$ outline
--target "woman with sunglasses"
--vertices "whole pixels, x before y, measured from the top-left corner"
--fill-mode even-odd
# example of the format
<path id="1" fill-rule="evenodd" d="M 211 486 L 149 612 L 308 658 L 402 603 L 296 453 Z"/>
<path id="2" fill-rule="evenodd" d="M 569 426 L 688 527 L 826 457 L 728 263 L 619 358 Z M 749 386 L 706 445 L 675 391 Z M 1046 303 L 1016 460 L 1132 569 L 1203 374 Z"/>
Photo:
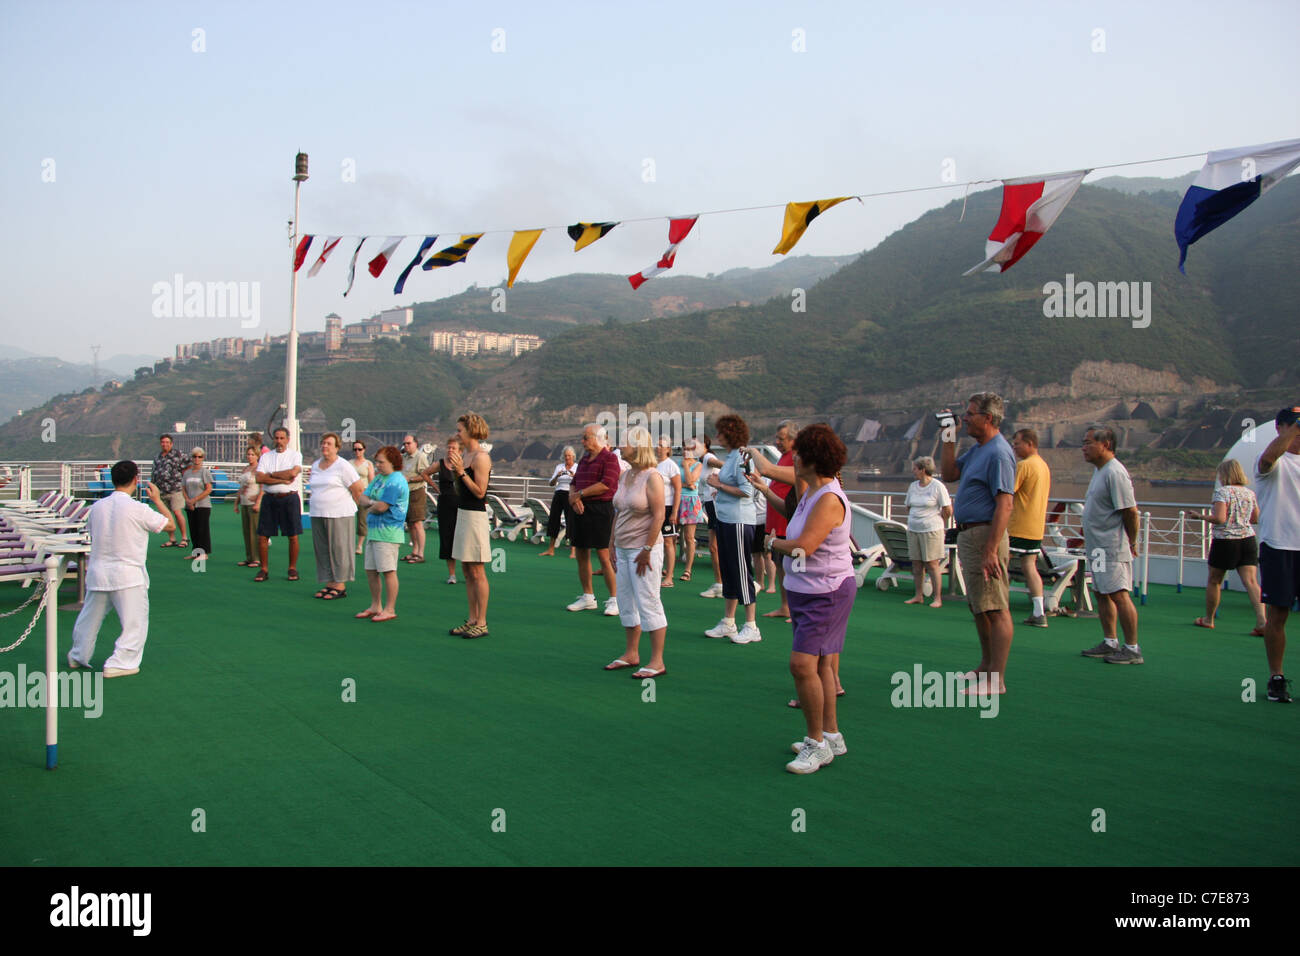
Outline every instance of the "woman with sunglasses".
<path id="1" fill-rule="evenodd" d="M 191 463 L 182 473 L 182 484 L 186 511 L 189 519 L 193 549 L 186 561 L 202 556 L 210 556 L 212 552 L 210 531 L 211 497 L 213 482 L 211 472 L 205 465 L 205 450 L 196 446 L 191 453 Z"/>

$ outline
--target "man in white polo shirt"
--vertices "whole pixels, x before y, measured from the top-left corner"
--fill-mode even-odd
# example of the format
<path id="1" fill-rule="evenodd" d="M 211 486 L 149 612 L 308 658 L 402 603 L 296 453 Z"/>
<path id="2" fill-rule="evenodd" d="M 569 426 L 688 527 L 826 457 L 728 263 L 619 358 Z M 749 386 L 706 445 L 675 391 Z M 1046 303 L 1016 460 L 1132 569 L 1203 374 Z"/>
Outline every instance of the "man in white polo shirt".
<path id="1" fill-rule="evenodd" d="M 149 577 L 145 567 L 150 533 L 172 532 L 175 527 L 155 485 L 150 483 L 146 490 L 157 512 L 134 500 L 139 471 L 135 463 L 126 459 L 113 465 L 110 473 L 115 492 L 91 506 L 85 527 L 91 539 L 91 550 L 86 563 L 86 598 L 73 628 L 73 644 L 68 656 L 69 667 L 76 669 L 90 666 L 100 626 L 111 603 L 123 628 L 112 655 L 104 662 L 103 673 L 108 678 L 137 674 L 148 632 L 149 603 L 148 598 Z"/>
<path id="2" fill-rule="evenodd" d="M 288 448 L 289 432 L 281 425 L 273 430 L 274 450 L 261 454 L 254 478 L 263 486 L 264 495 L 257 528 L 261 566 L 253 581 L 262 582 L 269 578 L 269 538 L 278 534 L 289 537 L 288 569 L 287 578 L 291 581 L 300 580 L 296 566 L 299 555 L 299 537 L 302 531 L 301 500 L 297 490 L 302 470 L 302 457 L 300 452 Z"/>
<path id="3" fill-rule="evenodd" d="M 1259 524 L 1261 597 L 1266 615 L 1264 638 L 1270 676 L 1267 691 L 1268 701 L 1290 702 L 1289 683 L 1282 672 L 1286 641 L 1285 626 L 1291 608 L 1300 593 L 1300 404 L 1281 410 L 1274 419 L 1278 434 L 1258 459 L 1255 477 L 1260 514 Z"/>

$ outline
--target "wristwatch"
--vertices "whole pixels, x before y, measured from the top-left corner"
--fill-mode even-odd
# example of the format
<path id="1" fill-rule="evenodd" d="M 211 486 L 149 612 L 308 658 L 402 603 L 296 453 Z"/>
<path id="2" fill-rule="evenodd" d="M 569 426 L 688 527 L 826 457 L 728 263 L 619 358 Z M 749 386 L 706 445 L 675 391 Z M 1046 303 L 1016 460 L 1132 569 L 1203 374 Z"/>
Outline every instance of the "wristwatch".
<path id="1" fill-rule="evenodd" d="M 654 549 L 652 545 L 643 545 L 641 550 L 645 552 L 653 552 Z"/>

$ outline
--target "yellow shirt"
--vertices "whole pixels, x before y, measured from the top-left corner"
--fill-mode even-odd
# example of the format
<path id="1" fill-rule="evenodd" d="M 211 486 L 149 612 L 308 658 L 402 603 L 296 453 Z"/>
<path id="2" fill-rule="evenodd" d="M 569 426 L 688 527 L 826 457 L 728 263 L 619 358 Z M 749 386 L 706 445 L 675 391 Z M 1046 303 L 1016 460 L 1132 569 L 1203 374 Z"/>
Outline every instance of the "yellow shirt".
<path id="1" fill-rule="evenodd" d="M 1012 515 L 1008 528 L 1009 536 L 1033 540 L 1042 540 L 1045 532 L 1045 520 L 1050 489 L 1050 470 L 1042 457 L 1035 453 L 1017 463 Z"/>

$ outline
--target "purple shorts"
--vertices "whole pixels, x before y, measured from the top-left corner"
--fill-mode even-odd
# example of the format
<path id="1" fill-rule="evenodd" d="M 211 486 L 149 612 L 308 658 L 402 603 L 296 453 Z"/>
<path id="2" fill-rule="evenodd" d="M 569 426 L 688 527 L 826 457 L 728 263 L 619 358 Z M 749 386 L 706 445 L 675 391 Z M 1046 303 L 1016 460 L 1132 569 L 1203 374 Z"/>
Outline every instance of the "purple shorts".
<path id="1" fill-rule="evenodd" d="M 793 651 L 818 656 L 837 654 L 842 651 L 848 621 L 856 595 L 856 579 L 850 575 L 834 591 L 821 593 L 804 593 L 786 589 L 794 628 Z"/>

